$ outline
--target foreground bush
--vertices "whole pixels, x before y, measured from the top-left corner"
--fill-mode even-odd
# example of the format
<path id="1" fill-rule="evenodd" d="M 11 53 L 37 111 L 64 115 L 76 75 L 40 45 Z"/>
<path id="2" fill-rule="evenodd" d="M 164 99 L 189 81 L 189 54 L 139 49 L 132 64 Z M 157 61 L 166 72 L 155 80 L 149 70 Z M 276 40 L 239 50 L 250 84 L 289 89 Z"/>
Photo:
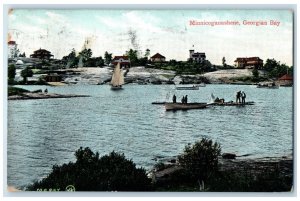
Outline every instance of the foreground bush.
<path id="1" fill-rule="evenodd" d="M 151 184 L 151 180 L 146 175 L 144 168 L 136 168 L 135 164 L 131 160 L 127 160 L 123 154 L 119 154 L 115 152 L 112 152 L 108 155 L 99 157 L 98 151 L 95 155 L 88 147 L 84 149 L 80 148 L 75 154 L 77 161 L 74 163 L 64 164 L 61 166 L 53 166 L 52 172 L 44 179 L 35 183 L 27 188 L 29 191 L 35 191 L 38 189 L 59 189 L 63 192 L 68 185 L 73 185 L 77 191 L 146 191 L 150 190 Z"/>
<path id="2" fill-rule="evenodd" d="M 220 145 L 217 142 L 213 143 L 211 139 L 202 138 L 201 141 L 196 142 L 194 145 L 189 145 L 185 147 L 184 153 L 180 156 L 179 157 L 179 162 L 181 165 L 186 171 L 190 178 L 200 181 L 205 181 L 215 173 L 218 169 L 218 156 L 220 155 L 221 151 Z"/>

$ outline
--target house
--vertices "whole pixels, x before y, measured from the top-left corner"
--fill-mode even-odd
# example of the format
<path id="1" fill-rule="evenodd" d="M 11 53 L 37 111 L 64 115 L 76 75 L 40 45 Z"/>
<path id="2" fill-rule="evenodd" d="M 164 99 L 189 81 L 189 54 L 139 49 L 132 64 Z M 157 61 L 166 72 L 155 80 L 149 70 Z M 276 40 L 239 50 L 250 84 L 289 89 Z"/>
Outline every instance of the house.
<path id="1" fill-rule="evenodd" d="M 238 58 L 234 61 L 235 63 L 235 67 L 240 68 L 252 68 L 261 69 L 263 66 L 263 60 L 258 57 L 244 57 L 242 58 Z"/>
<path id="2" fill-rule="evenodd" d="M 286 74 L 284 75 L 278 79 L 278 84 L 281 86 L 292 86 L 293 84 L 293 77 L 290 75 Z"/>
<path id="3" fill-rule="evenodd" d="M 112 62 L 113 65 L 117 65 L 118 61 L 120 63 L 120 67 L 123 68 L 130 68 L 130 60 L 128 56 L 115 56 L 112 61 Z"/>
<path id="4" fill-rule="evenodd" d="M 203 53 L 197 52 L 195 54 L 194 50 L 189 50 L 190 54 L 189 59 L 192 59 L 190 60 L 194 61 L 198 63 L 201 63 L 206 60 L 206 56 L 205 53 L 201 52 Z"/>
<path id="5" fill-rule="evenodd" d="M 41 49 L 34 51 L 34 53 L 30 55 L 30 59 L 31 58 L 47 59 L 48 60 L 52 58 L 53 56 L 50 51 L 43 49 L 39 48 Z"/>
<path id="6" fill-rule="evenodd" d="M 11 59 L 18 57 L 19 51 L 17 47 L 17 45 L 15 41 L 9 41 L 8 44 L 8 58 Z"/>
<path id="7" fill-rule="evenodd" d="M 150 60 L 153 62 L 165 62 L 165 60 L 166 58 L 162 55 L 158 53 L 157 53 L 151 57 Z"/>

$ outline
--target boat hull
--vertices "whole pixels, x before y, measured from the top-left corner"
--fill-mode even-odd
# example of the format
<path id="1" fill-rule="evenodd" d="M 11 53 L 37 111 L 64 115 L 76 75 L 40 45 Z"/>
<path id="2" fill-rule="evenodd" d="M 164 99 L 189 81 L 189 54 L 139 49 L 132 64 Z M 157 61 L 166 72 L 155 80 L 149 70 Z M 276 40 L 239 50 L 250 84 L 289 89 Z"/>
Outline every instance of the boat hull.
<path id="1" fill-rule="evenodd" d="M 182 110 L 199 109 L 203 109 L 207 107 L 208 105 L 209 104 L 201 103 L 189 103 L 185 104 L 179 103 L 165 103 L 165 107 L 166 111 L 171 111 Z"/>
<path id="2" fill-rule="evenodd" d="M 122 86 L 111 86 L 111 90 L 123 90 Z"/>
<path id="3" fill-rule="evenodd" d="M 232 102 L 216 103 L 213 103 L 209 105 L 220 106 L 241 106 L 250 105 L 254 105 L 254 102 L 252 101 L 250 102 L 245 102 L 244 104 L 240 103 Z"/>

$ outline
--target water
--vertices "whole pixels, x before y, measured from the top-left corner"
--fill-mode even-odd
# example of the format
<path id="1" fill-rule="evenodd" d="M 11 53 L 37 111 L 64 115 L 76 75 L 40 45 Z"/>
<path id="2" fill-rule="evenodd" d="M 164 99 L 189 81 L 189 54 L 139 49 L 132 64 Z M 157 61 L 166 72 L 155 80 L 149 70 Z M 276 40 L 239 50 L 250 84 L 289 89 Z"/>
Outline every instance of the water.
<path id="1" fill-rule="evenodd" d="M 60 165 L 75 160 L 74 152 L 80 147 L 90 147 L 93 151 L 97 151 L 102 155 L 107 154 L 113 150 L 124 153 L 126 157 L 133 160 L 137 165 L 149 169 L 156 163 L 153 159 L 157 157 L 171 157 L 182 153 L 185 145 L 192 143 L 204 137 L 208 137 L 221 144 L 222 152 L 236 153 L 238 155 L 248 154 L 254 158 L 292 155 L 293 129 L 293 88 L 267 89 L 258 89 L 254 86 L 222 85 L 208 85 L 197 90 L 185 91 L 175 91 L 173 85 L 125 85 L 123 91 L 111 91 L 108 85 L 72 85 L 74 86 L 51 87 L 47 86 L 49 93 L 92 95 L 91 97 L 60 99 L 28 100 L 8 101 L 8 150 L 7 154 L 8 162 L 8 185 L 20 187 L 31 183 L 46 176 L 54 164 Z M 238 89 L 246 92 L 248 101 L 255 101 L 255 105 L 240 107 L 217 107 L 201 110 L 166 112 L 162 105 L 151 105 L 152 101 L 164 101 L 171 98 L 175 92 L 179 101 L 183 95 L 188 95 L 188 102 L 209 102 L 211 93 L 227 101 L 235 99 L 235 93 Z M 44 86 L 21 86 L 31 90 L 47 88 Z"/>

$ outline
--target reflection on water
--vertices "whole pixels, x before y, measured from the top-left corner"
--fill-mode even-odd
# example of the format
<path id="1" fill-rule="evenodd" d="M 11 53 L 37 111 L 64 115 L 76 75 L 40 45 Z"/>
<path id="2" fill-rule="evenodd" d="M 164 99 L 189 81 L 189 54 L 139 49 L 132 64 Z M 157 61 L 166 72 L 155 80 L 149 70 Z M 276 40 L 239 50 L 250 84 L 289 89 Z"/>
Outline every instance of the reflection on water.
<path id="1" fill-rule="evenodd" d="M 139 166 L 150 168 L 155 162 L 152 158 L 174 156 L 182 152 L 185 145 L 194 142 L 202 137 L 208 137 L 220 143 L 223 152 L 232 152 L 238 155 L 250 154 L 250 157 L 281 156 L 292 154 L 292 142 L 293 128 L 292 117 L 293 113 L 292 88 L 282 88 L 274 90 L 266 89 L 258 89 L 253 86 L 221 85 L 208 85 L 197 90 L 187 91 L 175 91 L 173 85 L 125 85 L 123 91 L 111 91 L 107 85 L 95 86 L 91 85 L 75 86 L 51 87 L 47 86 L 49 93 L 54 93 L 92 95 L 90 97 L 62 99 L 8 101 L 8 185 L 21 186 L 46 176 L 51 170 L 52 165 L 65 163 L 75 160 L 74 152 L 80 147 L 91 147 L 93 151 L 99 151 L 101 155 L 114 151 L 122 152 Z M 167 93 L 169 98 L 175 93 L 179 100 L 184 95 L 188 95 L 190 102 L 209 102 L 212 93 L 220 98 L 225 98 L 225 101 L 235 100 L 235 93 L 238 89 L 247 92 L 247 101 L 255 101 L 255 105 L 242 107 L 217 107 L 201 110 L 166 112 L 162 105 L 151 105 L 152 101 L 166 101 Z M 29 90 L 44 88 L 44 86 L 25 86 Z"/>

